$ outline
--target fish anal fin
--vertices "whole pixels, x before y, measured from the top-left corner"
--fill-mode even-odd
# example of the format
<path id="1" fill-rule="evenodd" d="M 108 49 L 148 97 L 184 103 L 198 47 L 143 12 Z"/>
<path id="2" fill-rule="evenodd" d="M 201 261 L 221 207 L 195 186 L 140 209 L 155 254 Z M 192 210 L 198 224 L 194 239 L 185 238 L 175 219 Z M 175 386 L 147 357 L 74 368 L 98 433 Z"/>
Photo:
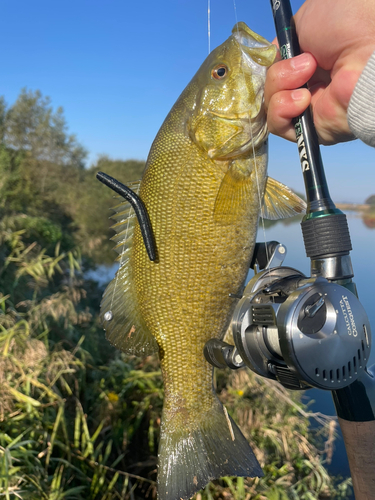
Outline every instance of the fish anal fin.
<path id="1" fill-rule="evenodd" d="M 306 203 L 289 188 L 280 182 L 268 176 L 266 183 L 263 202 L 262 215 L 265 219 L 273 220 L 286 218 L 305 213 L 306 209 Z"/>
<path id="2" fill-rule="evenodd" d="M 189 499 L 209 482 L 215 479 L 226 476 L 260 477 L 264 474 L 249 444 L 237 426 L 225 410 L 219 401 L 215 400 L 215 404 L 210 412 L 196 425 L 190 429 L 183 427 L 177 431 L 170 431 L 168 424 L 164 424 L 159 449 L 158 482 L 158 499 L 163 500 Z"/>
<path id="3" fill-rule="evenodd" d="M 141 356 L 146 356 L 157 352 L 158 348 L 156 340 L 152 335 L 145 324 L 139 311 L 138 306 L 132 285 L 128 259 L 126 255 L 125 261 L 117 272 L 115 277 L 108 285 L 104 293 L 101 305 L 100 320 L 104 329 L 106 330 L 106 337 L 109 342 L 117 348 L 126 353 Z"/>

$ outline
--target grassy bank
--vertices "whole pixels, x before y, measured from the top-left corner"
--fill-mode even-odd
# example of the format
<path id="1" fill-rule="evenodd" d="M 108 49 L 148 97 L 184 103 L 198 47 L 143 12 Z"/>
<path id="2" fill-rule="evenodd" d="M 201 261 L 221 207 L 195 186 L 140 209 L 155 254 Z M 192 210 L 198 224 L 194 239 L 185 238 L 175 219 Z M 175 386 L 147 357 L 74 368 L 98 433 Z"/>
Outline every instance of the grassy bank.
<path id="1" fill-rule="evenodd" d="M 6 498 L 39 499 L 85 499 L 156 498 L 156 459 L 163 394 L 162 382 L 157 359 L 151 357 L 144 360 L 126 356 L 112 349 L 105 339 L 97 319 L 100 291 L 95 283 L 86 280 L 81 272 L 78 249 L 61 253 L 58 243 L 50 255 L 36 242 L 28 242 L 28 232 L 24 229 L 13 231 L 14 221 L 9 218 L 2 222 L 0 233 L 1 252 L 0 276 L 2 285 L 0 323 L 0 493 Z M 252 445 L 266 475 L 261 480 L 226 478 L 216 482 L 197 495 L 199 499 L 226 498 L 246 499 L 321 498 L 345 498 L 348 482 L 337 486 L 325 468 L 325 461 L 330 457 L 334 428 L 334 422 L 320 420 L 323 425 L 313 432 L 309 429 L 309 410 L 301 404 L 299 394 L 286 391 L 278 385 L 259 378 L 246 369 L 235 373 L 220 372 L 216 374 L 216 385 L 219 396 Z"/>
<path id="2" fill-rule="evenodd" d="M 108 239 L 108 209 L 113 203 L 112 194 L 95 180 L 95 171 L 102 170 L 125 182 L 139 177 L 144 164 L 134 161 L 118 161 L 102 158 L 90 169 L 84 169 L 84 152 L 73 136 L 68 136 L 61 111 L 54 113 L 49 104 L 40 94 L 24 91 L 11 109 L 1 100 L 0 189 L 0 496 L 7 499 L 48 500 L 72 499 L 100 500 L 156 498 L 157 453 L 163 397 L 163 388 L 157 357 L 142 359 L 126 356 L 109 345 L 98 322 L 99 305 L 102 291 L 96 282 L 88 279 L 86 271 L 114 259 Z M 263 479 L 223 478 L 196 495 L 196 500 L 231 499 L 240 500 L 346 498 L 350 481 L 339 481 L 329 476 L 326 466 L 332 454 L 335 422 L 309 414 L 298 393 L 290 393 L 278 385 L 257 377 L 246 369 L 235 373 L 219 372 L 215 375 L 218 395 L 251 444 L 265 472 Z M 319 426 L 312 430 L 309 425 L 310 418 L 319 418 Z"/>

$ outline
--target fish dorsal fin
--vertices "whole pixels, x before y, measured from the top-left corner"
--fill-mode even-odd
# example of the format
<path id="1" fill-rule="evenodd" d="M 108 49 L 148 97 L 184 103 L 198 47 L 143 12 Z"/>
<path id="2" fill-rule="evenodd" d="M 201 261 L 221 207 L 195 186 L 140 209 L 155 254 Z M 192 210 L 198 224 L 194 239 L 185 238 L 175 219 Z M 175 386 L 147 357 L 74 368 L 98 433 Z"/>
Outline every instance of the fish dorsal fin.
<path id="1" fill-rule="evenodd" d="M 112 345 L 129 354 L 144 356 L 157 352 L 158 348 L 156 341 L 148 329 L 140 313 L 133 284 L 134 280 L 129 260 L 132 247 L 134 228 L 137 220 L 134 211 L 129 203 L 118 197 L 121 202 L 112 209 L 115 213 L 110 217 L 116 221 L 112 228 L 117 232 L 111 239 L 116 243 L 115 250 L 119 254 L 116 260 L 120 262 L 120 267 L 112 281 L 108 285 L 102 297 L 100 316 L 100 320 L 106 332 L 106 337 Z M 140 181 L 128 185 L 135 193 L 139 191 Z"/>
<path id="2" fill-rule="evenodd" d="M 289 188 L 280 182 L 268 176 L 266 183 L 263 202 L 262 215 L 265 219 L 273 220 L 286 218 L 305 213 L 306 209 L 306 203 Z"/>

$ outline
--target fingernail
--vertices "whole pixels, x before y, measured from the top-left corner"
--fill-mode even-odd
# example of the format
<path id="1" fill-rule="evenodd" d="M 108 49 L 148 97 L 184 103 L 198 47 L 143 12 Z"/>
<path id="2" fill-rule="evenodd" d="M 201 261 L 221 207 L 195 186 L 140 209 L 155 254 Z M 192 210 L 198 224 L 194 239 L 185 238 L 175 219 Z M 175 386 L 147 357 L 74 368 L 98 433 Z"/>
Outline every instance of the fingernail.
<path id="1" fill-rule="evenodd" d="M 303 100 L 305 96 L 305 92 L 304 89 L 297 89 L 292 91 L 291 96 L 293 100 L 298 101 Z"/>
<path id="2" fill-rule="evenodd" d="M 294 70 L 301 70 L 305 68 L 309 65 L 310 61 L 310 57 L 309 54 L 303 53 L 290 59 L 290 61 L 291 65 Z"/>

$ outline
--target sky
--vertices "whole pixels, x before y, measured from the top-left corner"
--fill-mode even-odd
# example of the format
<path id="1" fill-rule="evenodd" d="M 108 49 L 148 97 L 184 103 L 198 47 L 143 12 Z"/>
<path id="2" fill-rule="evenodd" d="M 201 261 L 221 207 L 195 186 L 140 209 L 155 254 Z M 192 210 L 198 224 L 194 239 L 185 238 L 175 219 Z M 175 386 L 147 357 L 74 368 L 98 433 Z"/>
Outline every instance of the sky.
<path id="1" fill-rule="evenodd" d="M 0 58 L 1 64 L 0 93 L 9 105 L 15 101 L 21 89 L 40 90 L 44 96 L 49 96 L 55 109 L 62 105 L 69 130 L 89 152 L 87 166 L 95 163 L 100 155 L 104 154 L 114 159 L 146 159 L 152 142 L 161 124 L 176 100 L 208 54 L 208 0 L 164 0 L 160 1 L 100 0 L 1 0 Z M 335 202 L 362 202 L 375 191 L 375 150 L 358 141 L 321 149 L 331 196 Z M 271 41 L 275 37 L 273 19 L 269 0 L 210 0 L 210 45 L 212 49 L 227 39 L 236 21 L 244 21 L 255 31 Z M 270 141 L 269 174 L 296 190 L 303 193 L 303 182 L 296 145 L 271 135 Z M 302 0 L 292 0 L 293 11 L 297 12 Z"/>

